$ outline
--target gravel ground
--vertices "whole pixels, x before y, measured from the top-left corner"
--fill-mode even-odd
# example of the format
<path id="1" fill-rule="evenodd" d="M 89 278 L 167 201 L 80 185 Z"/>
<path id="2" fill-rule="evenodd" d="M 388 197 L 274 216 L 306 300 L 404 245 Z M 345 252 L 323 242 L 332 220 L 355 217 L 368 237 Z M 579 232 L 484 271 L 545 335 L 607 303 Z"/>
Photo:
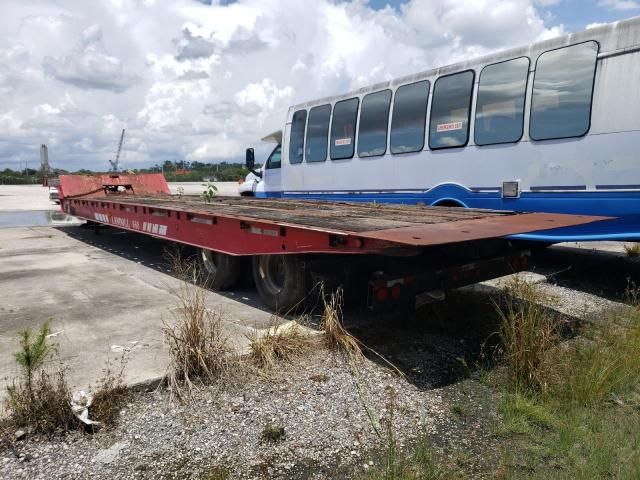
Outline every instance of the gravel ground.
<path id="1" fill-rule="evenodd" d="M 295 367 L 286 367 L 273 378 L 253 377 L 239 385 L 212 386 L 197 396 L 195 404 L 190 406 L 171 405 L 166 392 L 139 393 L 121 413 L 119 425 L 115 429 L 90 435 L 78 433 L 51 440 L 32 438 L 17 443 L 18 450 L 29 460 L 15 458 L 8 450 L 2 451 L 2 478 L 58 479 L 105 478 L 205 478 L 218 468 L 231 468 L 231 478 L 335 478 L 337 471 L 360 471 L 368 468 L 372 451 L 381 444 L 372 427 L 348 362 L 338 353 L 320 352 Z M 447 413 L 438 390 L 420 390 L 400 376 L 375 363 L 365 360 L 360 367 L 361 378 L 365 379 L 365 403 L 380 421 L 391 416 L 400 446 L 407 445 L 415 435 L 425 432 L 433 434 Z M 263 429 L 268 425 L 284 428 L 284 437 L 277 441 L 263 440 Z"/>
<path id="2" fill-rule="evenodd" d="M 460 467 L 474 478 L 493 478 L 502 451 L 510 447 L 496 432 L 500 396 L 479 378 L 490 365 L 486 363 L 483 347 L 495 329 L 495 309 L 485 295 L 461 292 L 402 324 L 358 319 L 351 314 L 350 332 L 399 367 L 404 376 L 394 373 L 375 357 L 361 361 L 357 383 L 350 365 L 341 354 L 322 350 L 295 365 L 285 366 L 271 378 L 249 375 L 236 382 L 215 385 L 198 394 L 192 406 L 171 405 L 166 391 L 136 393 L 121 413 L 117 427 L 91 435 L 78 433 L 49 440 L 35 437 L 16 442 L 17 450 L 26 457 L 18 458 L 0 446 L 0 478 L 66 479 L 157 478 L 321 479 L 350 478 L 381 459 L 378 449 L 385 443 L 374 433 L 366 408 L 380 421 L 393 417 L 393 431 L 401 447 L 408 449 L 418 436 L 427 433 L 435 453 L 453 468 Z M 279 441 L 264 440 L 263 433 L 267 425 L 285 429 Z M 588 295 L 578 297 L 598 310 L 601 305 Z M 575 304 L 575 294 L 560 295 L 563 304 Z M 212 475 L 217 471 L 229 468 L 229 477 Z M 578 311 L 589 314 L 581 301 Z M 364 403 L 358 389 L 364 385 Z M 546 284 L 546 288 L 558 291 L 558 287 Z"/>

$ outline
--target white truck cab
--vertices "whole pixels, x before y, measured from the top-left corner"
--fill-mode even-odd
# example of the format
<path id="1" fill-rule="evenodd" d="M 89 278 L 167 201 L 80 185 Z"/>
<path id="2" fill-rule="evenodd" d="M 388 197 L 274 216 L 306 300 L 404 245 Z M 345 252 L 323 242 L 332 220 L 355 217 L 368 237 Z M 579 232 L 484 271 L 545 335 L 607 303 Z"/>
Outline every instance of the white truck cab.
<path id="1" fill-rule="evenodd" d="M 253 149 L 247 149 L 247 161 L 246 165 L 253 174 L 259 177 L 254 189 L 254 195 L 257 197 L 268 197 L 281 196 L 281 175 L 282 155 L 281 151 L 282 135 L 282 130 L 278 130 L 268 135 L 261 139 L 262 141 L 276 144 L 275 148 L 270 153 L 261 171 L 254 170 L 254 162 L 255 164 Z"/>

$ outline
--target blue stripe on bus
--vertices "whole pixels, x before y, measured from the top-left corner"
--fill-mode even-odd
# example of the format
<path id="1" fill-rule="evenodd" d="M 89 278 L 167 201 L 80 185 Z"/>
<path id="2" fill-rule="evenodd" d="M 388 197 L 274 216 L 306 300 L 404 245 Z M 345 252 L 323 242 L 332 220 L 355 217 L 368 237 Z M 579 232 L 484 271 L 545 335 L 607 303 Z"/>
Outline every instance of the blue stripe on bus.
<path id="1" fill-rule="evenodd" d="M 527 212 L 543 212 L 607 216 L 619 218 L 584 225 L 518 235 L 513 238 L 547 242 L 613 240 L 640 241 L 640 191 L 563 191 L 549 191 L 523 192 L 519 198 L 502 198 L 499 191 L 483 191 L 473 190 L 454 184 L 444 184 L 422 192 L 415 189 L 405 191 L 393 190 L 386 191 L 380 190 L 364 192 L 360 191 L 323 192 L 296 192 L 292 191 L 278 192 L 258 192 L 258 196 L 321 200 L 370 202 L 433 205 L 444 201 L 457 202 L 466 207 Z"/>

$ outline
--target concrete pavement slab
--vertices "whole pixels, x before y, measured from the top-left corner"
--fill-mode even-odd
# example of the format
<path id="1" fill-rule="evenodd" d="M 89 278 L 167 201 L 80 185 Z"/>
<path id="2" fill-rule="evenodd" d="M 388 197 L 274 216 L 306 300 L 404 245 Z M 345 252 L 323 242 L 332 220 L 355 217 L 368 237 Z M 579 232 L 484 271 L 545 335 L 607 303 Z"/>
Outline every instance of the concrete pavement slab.
<path id="1" fill-rule="evenodd" d="M 177 304 L 172 292 L 180 286 L 180 281 L 167 273 L 166 269 L 145 265 L 134 255 L 145 256 L 128 247 L 137 240 L 148 240 L 137 234 L 117 235 L 116 230 L 103 234 L 106 244 L 92 245 L 84 240 L 93 234 L 89 229 L 78 227 L 62 227 L 0 228 L 0 380 L 15 376 L 17 369 L 12 353 L 17 350 L 16 334 L 26 327 L 36 328 L 50 317 L 60 361 L 68 367 L 71 383 L 82 389 L 100 378 L 107 363 L 116 364 L 123 348 L 130 349 L 125 376 L 127 383 L 143 382 L 160 377 L 165 371 L 168 359 L 161 332 L 163 322 L 173 320 L 169 309 Z M 247 348 L 247 336 L 276 322 L 269 312 L 251 306 L 250 302 L 237 301 L 231 297 L 208 292 L 207 308 L 222 312 L 226 333 L 238 348 Z M 124 248 L 132 258 L 127 258 L 117 248 Z M 163 245 L 151 243 L 158 249 Z M 114 248 L 107 246 L 116 243 Z"/>

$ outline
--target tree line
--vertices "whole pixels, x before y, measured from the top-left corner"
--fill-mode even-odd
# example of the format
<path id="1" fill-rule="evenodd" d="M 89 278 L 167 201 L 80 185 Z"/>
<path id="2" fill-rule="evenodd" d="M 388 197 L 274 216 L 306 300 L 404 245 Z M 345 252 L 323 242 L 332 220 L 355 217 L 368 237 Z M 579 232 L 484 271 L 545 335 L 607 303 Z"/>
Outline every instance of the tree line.
<path id="1" fill-rule="evenodd" d="M 248 171 L 243 164 L 223 162 L 214 164 L 210 163 L 179 161 L 171 161 L 167 160 L 161 164 L 157 164 L 151 167 L 138 169 L 126 170 L 132 173 L 163 173 L 167 181 L 229 181 L 239 181 L 247 175 Z M 42 171 L 30 168 L 19 170 L 13 170 L 9 168 L 0 171 L 0 184 L 36 184 L 42 182 Z M 48 177 L 56 177 L 62 174 L 75 174 L 88 175 L 107 172 L 98 170 L 81 169 L 71 172 L 64 169 L 54 169 Z"/>

